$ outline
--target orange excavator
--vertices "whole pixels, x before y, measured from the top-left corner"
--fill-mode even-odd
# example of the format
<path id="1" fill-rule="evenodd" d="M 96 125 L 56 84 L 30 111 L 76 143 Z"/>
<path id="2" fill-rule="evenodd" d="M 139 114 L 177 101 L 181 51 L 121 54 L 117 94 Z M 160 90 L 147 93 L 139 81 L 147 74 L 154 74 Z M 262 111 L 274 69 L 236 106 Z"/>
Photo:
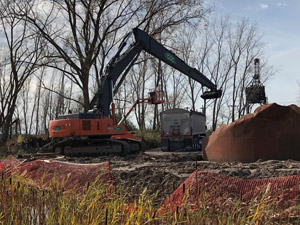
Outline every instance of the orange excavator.
<path id="1" fill-rule="evenodd" d="M 210 91 L 204 92 L 201 97 L 205 99 L 213 98 L 217 98 L 221 96 L 222 91 L 217 89 L 215 85 L 199 71 L 191 67 L 173 53 L 140 29 L 136 28 L 127 34 L 121 43 L 116 54 L 108 64 L 105 70 L 105 74 L 101 76 L 100 82 L 97 93 L 91 102 L 92 109 L 87 112 L 73 114 L 61 115 L 55 120 L 49 121 L 49 137 L 53 140 L 41 149 L 42 152 L 54 152 L 60 154 L 72 155 L 89 154 L 125 154 L 138 152 L 143 150 L 142 143 L 137 140 L 134 135 L 128 132 L 123 124 L 116 124 L 115 111 L 115 106 L 113 102 L 113 90 L 118 78 L 123 74 L 124 77 L 139 55 L 141 51 L 145 51 L 200 83 L 204 86 L 208 87 Z M 155 104 L 159 104 L 163 102 L 159 92 L 156 90 L 150 93 L 148 98 L 142 99 L 142 103 Z M 135 41 L 124 51 L 129 39 L 133 34 Z M 135 104 L 140 103 L 139 100 Z"/>

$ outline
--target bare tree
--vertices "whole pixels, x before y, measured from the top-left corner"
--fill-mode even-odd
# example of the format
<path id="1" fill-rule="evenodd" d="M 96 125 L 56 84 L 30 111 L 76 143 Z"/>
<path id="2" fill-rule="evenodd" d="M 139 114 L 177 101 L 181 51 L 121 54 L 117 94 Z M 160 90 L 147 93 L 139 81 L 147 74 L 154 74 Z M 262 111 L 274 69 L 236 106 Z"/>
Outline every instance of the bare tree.
<path id="1" fill-rule="evenodd" d="M 252 66 L 254 58 L 263 57 L 264 53 L 263 50 L 264 44 L 256 24 L 251 24 L 247 19 L 243 19 L 235 24 L 231 23 L 229 17 L 223 17 L 210 23 L 202 40 L 209 43 L 201 46 L 200 49 L 204 49 L 210 46 L 205 58 L 199 62 L 206 72 L 217 85 L 217 86 L 223 90 L 223 95 L 218 99 L 213 100 L 211 107 L 212 109 L 212 130 L 215 130 L 219 123 L 219 118 L 222 122 L 230 120 L 234 121 L 245 114 L 245 99 L 244 94 L 245 88 L 249 83 L 252 78 Z M 265 62 L 261 71 L 263 79 L 265 80 L 274 75 L 275 70 Z M 208 33 L 211 38 L 209 39 L 205 38 Z"/>
<path id="2" fill-rule="evenodd" d="M 25 134 L 29 134 L 29 121 L 28 116 L 30 112 L 30 108 L 29 103 L 31 102 L 30 99 L 31 99 L 30 94 L 31 78 L 27 79 L 22 88 L 20 92 L 20 98 L 22 106 L 21 113 L 22 111 L 24 129 L 25 133 Z M 21 118 L 20 112 L 19 114 L 19 118 Z"/>
<path id="3" fill-rule="evenodd" d="M 203 6 L 202 1 L 164 1 L 159 0 L 155 1 L 140 1 L 144 2 L 142 10 L 138 14 L 138 26 L 154 37 L 156 40 L 174 51 L 180 44 L 176 39 L 175 33 L 180 34 L 179 27 L 185 25 L 189 27 L 193 27 L 206 16 L 209 11 L 209 9 L 200 8 Z M 160 86 L 164 89 L 166 96 L 166 106 L 174 105 L 170 107 L 178 107 L 184 98 L 184 85 L 181 83 L 185 77 L 177 74 L 178 72 L 167 67 L 160 61 L 151 57 L 146 57 L 141 53 L 142 62 L 140 59 L 137 63 L 143 63 L 147 65 L 137 67 L 141 70 L 140 76 L 144 76 L 146 72 L 150 73 L 146 79 L 130 79 L 134 84 L 130 87 L 136 87 L 135 94 L 132 99 L 132 103 L 137 99 L 145 96 L 145 88 L 154 88 Z M 149 107 L 146 105 L 139 105 L 136 109 L 137 121 L 141 128 L 145 127 L 144 121 L 147 113 L 151 111 L 153 113 L 152 128 L 157 129 L 159 126 L 159 119 L 158 106 Z M 174 85 L 172 90 L 174 94 L 170 93 L 167 81 L 171 81 Z M 135 74 L 131 73 L 130 74 L 135 77 L 137 73 L 134 68 Z M 148 59 L 150 59 L 152 63 L 144 62 Z M 125 79 L 125 75 L 119 80 L 124 81 Z M 135 82 L 139 82 L 138 86 Z M 116 89 L 118 89 L 119 85 L 118 84 Z"/>
<path id="4" fill-rule="evenodd" d="M 135 102 L 136 100 L 144 98 L 147 92 L 146 91 L 146 82 L 150 79 L 151 75 L 148 70 L 148 63 L 151 63 L 147 60 L 147 56 L 143 53 L 142 53 L 140 58 L 142 59 L 142 62 L 137 64 L 137 67 L 132 68 L 133 73 L 132 73 L 130 85 L 131 85 L 131 89 L 133 90 L 132 95 L 132 102 Z M 143 104 L 138 104 L 135 111 L 136 119 L 138 123 L 140 129 L 144 129 L 146 126 L 145 122 L 146 116 L 145 117 L 146 111 L 146 109 L 147 105 Z"/>
<path id="5" fill-rule="evenodd" d="M 23 18 L 17 18 L 14 13 L 16 5 L 14 2 L 6 1 L 0 1 L 0 25 L 6 41 L 7 56 L 4 60 L 5 66 L 2 66 L 3 75 L 2 76 L 2 87 L 0 96 L 1 100 L 1 117 L 0 122 L 3 135 L 1 142 L 5 142 L 9 137 L 9 131 L 11 126 L 14 121 L 13 117 L 15 112 L 18 96 L 26 80 L 40 68 L 40 64 L 44 64 L 44 54 L 45 44 L 38 33 L 31 31 L 28 26 L 28 22 L 25 17 Z M 22 9 L 25 11 L 29 9 L 30 5 Z M 9 64 L 5 63 L 9 62 Z"/>
<path id="6" fill-rule="evenodd" d="M 244 105 L 243 95 L 245 88 L 246 82 L 249 81 L 249 67 L 253 64 L 254 58 L 259 57 L 262 51 L 263 43 L 259 41 L 261 38 L 258 34 L 257 29 L 255 25 L 251 25 L 248 20 L 244 19 L 238 23 L 237 28 L 233 31 L 229 29 L 228 40 L 231 60 L 233 65 L 232 76 L 232 104 L 231 117 L 232 121 L 235 121 L 236 111 L 237 107 L 239 118 L 244 112 Z"/>
<path id="7" fill-rule="evenodd" d="M 179 53 L 184 61 L 188 62 L 191 67 L 197 67 L 196 63 L 200 61 L 201 62 L 203 61 L 207 54 L 206 52 L 210 49 L 203 46 L 201 49 L 202 52 L 198 52 L 199 48 L 195 47 L 198 46 L 195 44 L 197 36 L 200 32 L 195 32 L 194 30 L 184 27 L 182 27 L 180 33 L 177 38 L 178 40 L 178 49 L 180 53 Z M 200 95 L 202 91 L 201 84 L 187 76 L 184 76 L 184 77 L 186 81 L 183 85 L 187 85 L 186 92 L 185 92 L 187 96 L 190 101 L 191 105 L 190 109 L 196 111 L 197 107 L 196 106 L 197 101 L 200 97 Z M 200 71 L 202 71 L 204 66 L 200 63 L 197 64 L 201 65 Z M 207 42 L 203 42 L 207 45 L 210 44 Z M 183 33 L 186 35 L 179 35 Z"/>
<path id="8" fill-rule="evenodd" d="M 35 134 L 37 134 L 39 133 L 40 123 L 40 106 L 42 94 L 42 81 L 45 75 L 45 68 L 42 68 L 41 71 L 36 88 L 35 98 L 34 105 L 33 109 L 36 108 L 35 113 L 36 114 L 35 119 L 36 126 L 35 129 Z M 32 115 L 34 114 L 33 112 Z M 34 113 L 34 110 L 33 111 Z"/>
<path id="9" fill-rule="evenodd" d="M 81 89 L 83 96 L 83 105 L 85 110 L 88 110 L 90 101 L 89 96 L 89 81 L 93 66 L 97 60 L 98 55 L 106 56 L 116 40 L 116 31 L 126 25 L 132 17 L 132 11 L 135 11 L 136 9 L 130 0 L 115 1 L 83 1 L 69 0 L 59 1 L 54 1 L 36 1 L 33 6 L 30 12 L 17 13 L 18 15 L 30 22 L 33 29 L 40 33 L 44 38 L 50 44 L 52 51 L 49 56 L 54 60 L 50 66 L 61 71 Z M 29 0 L 19 3 L 18 8 L 21 12 L 24 2 L 33 2 Z M 60 62 L 66 63 L 69 67 L 61 66 Z M 103 71 L 103 65 L 101 65 L 100 71 Z M 107 43 L 111 43 L 109 46 Z"/>
<path id="10" fill-rule="evenodd" d="M 223 95 L 218 99 L 211 100 L 212 112 L 212 130 L 215 130 L 218 124 L 218 119 L 220 111 L 224 103 L 224 98 L 227 91 L 227 87 L 232 64 L 229 57 L 228 57 L 226 45 L 226 33 L 228 29 L 228 18 L 222 18 L 218 21 L 213 21 L 206 31 L 204 41 L 208 42 L 200 46 L 205 49 L 201 51 L 205 52 L 203 59 L 201 59 L 199 67 L 205 68 L 206 73 L 210 78 L 217 86 L 218 88 L 223 90 Z M 205 103 L 205 107 L 207 107 L 206 102 Z M 208 52 L 206 49 L 209 47 Z"/>
<path id="11" fill-rule="evenodd" d="M 298 104 L 299 107 L 300 103 L 300 80 L 297 80 L 297 84 L 299 89 L 298 92 L 297 100 Z"/>
<path id="12" fill-rule="evenodd" d="M 90 86 L 89 82 L 95 78 L 97 84 L 99 81 L 99 75 L 104 73 L 104 68 L 108 58 L 111 54 L 112 49 L 121 39 L 129 29 L 128 27 L 138 26 L 155 36 L 157 34 L 183 23 L 192 23 L 193 19 L 197 18 L 201 18 L 206 15 L 207 11 L 203 9 L 203 3 L 200 1 L 154 0 L 156 1 L 140 0 L 119 0 L 91 1 L 85 0 L 81 1 L 71 0 L 60 1 L 56 0 L 54 1 L 47 1 L 37 2 L 30 13 L 18 14 L 26 17 L 31 23 L 43 36 L 51 45 L 53 50 L 51 57 L 56 60 L 51 66 L 60 70 L 81 89 L 83 96 L 83 105 L 85 110 L 88 110 L 90 101 Z M 68 66 L 67 68 L 61 68 L 55 63 L 57 60 L 64 61 Z M 46 5 L 44 10 L 42 5 Z"/>

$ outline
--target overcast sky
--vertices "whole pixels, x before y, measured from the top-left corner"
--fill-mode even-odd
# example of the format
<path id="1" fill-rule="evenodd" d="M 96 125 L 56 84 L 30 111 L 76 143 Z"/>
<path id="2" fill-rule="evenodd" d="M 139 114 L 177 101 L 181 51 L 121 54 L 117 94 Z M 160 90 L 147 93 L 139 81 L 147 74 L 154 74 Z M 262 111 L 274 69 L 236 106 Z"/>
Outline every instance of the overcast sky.
<path id="1" fill-rule="evenodd" d="M 266 84 L 266 94 L 270 103 L 275 102 L 282 105 L 296 104 L 300 105 L 300 89 L 297 82 L 300 84 L 300 0 L 206 0 L 215 6 L 215 13 L 220 14 L 228 14 L 232 19 L 237 20 L 243 17 L 247 18 L 252 22 L 258 24 L 259 30 L 263 33 L 264 37 L 263 41 L 268 45 L 265 48 L 266 54 L 269 59 L 269 63 L 279 68 L 279 72 L 276 73 L 275 77 Z"/>

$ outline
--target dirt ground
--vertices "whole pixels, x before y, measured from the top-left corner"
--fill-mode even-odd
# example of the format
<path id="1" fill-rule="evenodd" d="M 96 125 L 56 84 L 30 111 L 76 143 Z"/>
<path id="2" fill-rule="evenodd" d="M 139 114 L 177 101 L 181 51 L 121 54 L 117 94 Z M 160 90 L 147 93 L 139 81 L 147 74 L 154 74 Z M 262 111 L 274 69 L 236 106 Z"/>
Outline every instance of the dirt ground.
<path id="1" fill-rule="evenodd" d="M 158 149 L 153 150 L 135 155 L 121 156 L 82 157 L 58 157 L 58 160 L 82 163 L 93 163 L 106 161 L 110 161 L 111 165 L 111 172 L 115 184 L 119 184 L 127 189 L 126 193 L 132 198 L 138 197 L 139 194 L 146 191 L 151 195 L 157 194 L 156 200 L 157 204 L 161 204 L 195 169 L 199 168 L 213 172 L 244 179 L 252 179 L 274 177 L 293 175 L 300 174 L 300 162 L 292 160 L 280 161 L 276 160 L 260 161 L 252 163 L 219 163 L 203 161 L 200 152 L 180 153 L 168 153 L 162 152 Z"/>

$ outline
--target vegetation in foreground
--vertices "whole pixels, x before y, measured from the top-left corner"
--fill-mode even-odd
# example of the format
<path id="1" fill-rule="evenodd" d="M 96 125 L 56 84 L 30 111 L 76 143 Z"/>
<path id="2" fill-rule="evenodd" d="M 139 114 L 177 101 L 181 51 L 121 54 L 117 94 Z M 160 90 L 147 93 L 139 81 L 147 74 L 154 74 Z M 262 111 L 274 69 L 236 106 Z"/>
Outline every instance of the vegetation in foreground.
<path id="1" fill-rule="evenodd" d="M 121 187 L 117 188 L 110 185 L 104 185 L 100 180 L 96 180 L 93 184 L 87 184 L 80 192 L 68 191 L 64 191 L 64 184 L 58 184 L 54 176 L 51 183 L 45 188 L 32 186 L 29 181 L 22 178 L 12 177 L 4 173 L 0 173 L 0 224 L 110 224 L 298 224 L 300 220 L 280 216 L 283 212 L 275 208 L 273 204 L 265 202 L 266 195 L 262 194 L 259 199 L 255 199 L 248 205 L 243 204 L 239 201 L 235 202 L 228 201 L 223 207 L 216 201 L 214 208 L 209 207 L 206 200 L 206 195 L 201 196 L 199 204 L 199 209 L 193 211 L 187 204 L 171 212 L 162 213 L 152 205 L 157 195 L 149 196 L 146 189 L 140 195 L 138 199 L 131 199 Z"/>

